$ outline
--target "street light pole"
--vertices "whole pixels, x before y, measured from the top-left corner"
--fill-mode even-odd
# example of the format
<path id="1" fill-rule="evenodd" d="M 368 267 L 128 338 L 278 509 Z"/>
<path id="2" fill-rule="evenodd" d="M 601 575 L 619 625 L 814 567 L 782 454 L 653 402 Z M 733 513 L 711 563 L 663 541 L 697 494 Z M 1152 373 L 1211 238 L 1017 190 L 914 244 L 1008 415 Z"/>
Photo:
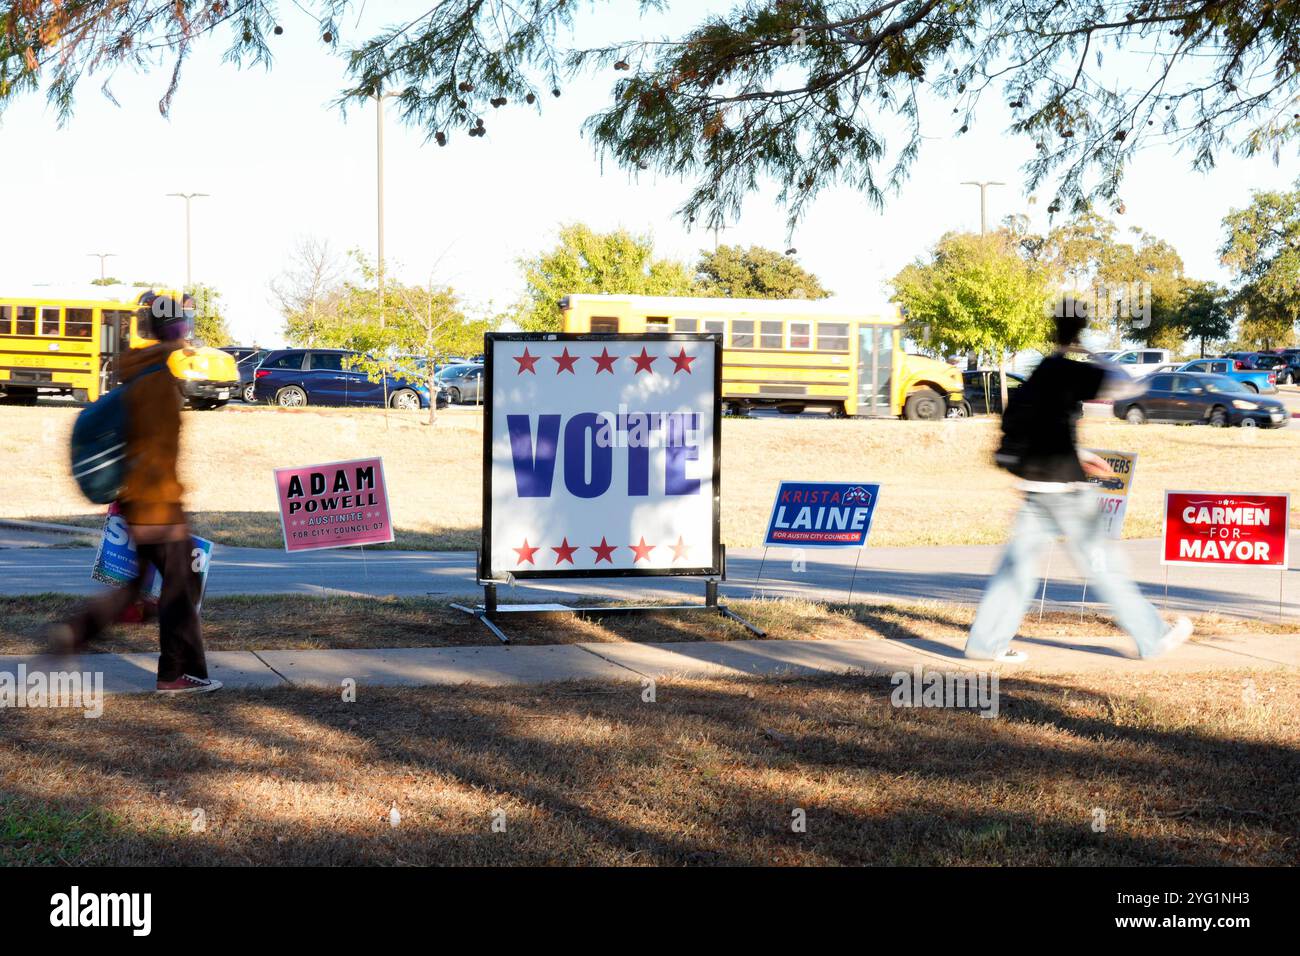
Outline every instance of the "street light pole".
<path id="1" fill-rule="evenodd" d="M 377 89 L 373 97 L 376 101 L 376 145 L 377 167 L 377 274 L 380 328 L 385 327 L 384 296 L 385 264 L 384 239 L 384 178 L 383 99 L 399 95 L 395 93 L 384 93 Z"/>
<path id="2" fill-rule="evenodd" d="M 87 256 L 100 258 L 101 274 L 100 278 L 102 282 L 106 278 L 105 263 L 107 258 L 116 256 L 116 254 L 110 253 L 92 253 Z"/>
<path id="3" fill-rule="evenodd" d="M 961 184 L 977 186 L 980 192 L 980 233 L 983 237 L 986 233 L 986 192 L 988 187 L 1006 185 L 999 181 L 965 181 Z M 999 349 L 998 363 L 999 367 L 999 382 L 1001 405 L 1004 412 L 1008 401 L 1008 391 L 1006 379 L 1006 373 L 1005 350 Z"/>
<path id="4" fill-rule="evenodd" d="M 170 197 L 176 197 L 184 199 L 185 203 L 186 233 L 186 281 L 185 286 L 187 290 L 193 288 L 192 273 L 191 217 L 191 200 L 195 198 L 207 197 L 209 194 L 198 192 L 190 193 L 174 193 L 166 194 Z"/>
<path id="5" fill-rule="evenodd" d="M 980 235 L 986 234 L 986 191 L 988 186 L 1000 186 L 1006 184 L 999 181 L 965 181 L 961 184 L 977 186 L 980 191 Z"/>

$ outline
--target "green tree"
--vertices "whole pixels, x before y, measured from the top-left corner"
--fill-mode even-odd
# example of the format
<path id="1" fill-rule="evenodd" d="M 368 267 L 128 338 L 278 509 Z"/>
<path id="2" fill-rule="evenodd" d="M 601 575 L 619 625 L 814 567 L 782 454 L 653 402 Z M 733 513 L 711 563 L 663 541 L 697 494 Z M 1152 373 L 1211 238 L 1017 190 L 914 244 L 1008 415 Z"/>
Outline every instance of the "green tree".
<path id="1" fill-rule="evenodd" d="M 561 324 L 560 299 L 569 294 L 594 293 L 660 295 L 689 295 L 695 293 L 695 284 L 687 266 L 677 261 L 655 258 L 652 238 L 621 229 L 600 234 L 584 224 L 575 223 L 560 227 L 556 246 L 536 257 L 520 260 L 525 282 L 524 299 L 518 309 L 518 322 L 523 329 L 539 331 L 558 330 Z"/>
<path id="2" fill-rule="evenodd" d="M 194 339 L 206 346 L 217 348 L 232 344 L 233 340 L 229 330 L 221 303 L 221 294 L 216 288 L 198 283 L 184 290 L 195 299 L 196 314 Z"/>
<path id="3" fill-rule="evenodd" d="M 1300 7 L 1291 0 L 1117 0 L 1105 3 L 979 0 L 734 0 L 730 8 L 704 13 L 686 33 L 566 49 L 559 44 L 595 4 L 574 0 L 433 0 L 421 15 L 366 36 L 349 36 L 360 0 L 295 0 L 316 24 L 321 45 L 346 56 L 349 79 L 339 104 L 364 104 L 380 89 L 398 92 L 402 116 L 441 145 L 485 136 L 485 118 L 506 105 L 540 111 L 573 72 L 609 70 L 615 78 L 608 107 L 587 122 L 595 147 L 634 174 L 649 168 L 694 180 L 683 215 L 707 214 L 711 225 L 723 225 L 760 181 L 776 182 L 793 221 L 825 187 L 844 183 L 877 202 L 901 183 L 924 144 L 921 103 L 935 98 L 946 107 L 950 136 L 962 136 L 998 98 L 1010 109 L 1009 130 L 1037 146 L 1025 173 L 1030 188 L 1055 176 L 1059 187 L 1050 209 L 1082 209 L 1089 198 L 1117 202 L 1126 165 L 1143 145 L 1162 140 L 1186 149 L 1195 168 L 1210 167 L 1223 149 L 1276 155 L 1300 134 L 1294 102 L 1300 87 Z M 106 90 L 115 69 L 170 68 L 158 106 L 167 114 L 187 57 L 215 34 L 232 66 L 273 63 L 284 3 L 156 0 L 11 1 L 0 40 L 0 111 L 16 98 L 43 88 L 61 120 L 72 114 L 77 86 L 90 79 Z"/>
<path id="4" fill-rule="evenodd" d="M 1243 313 L 1238 333 L 1240 340 L 1253 346 L 1268 348 L 1292 344 L 1295 339 L 1295 324 L 1300 318 L 1300 184 L 1299 180 L 1295 189 L 1288 191 L 1254 191 L 1250 204 L 1244 209 L 1230 211 L 1223 221 L 1226 238 L 1219 251 L 1222 262 L 1233 270 L 1236 282 L 1233 303 Z"/>
<path id="5" fill-rule="evenodd" d="M 1005 371 L 1005 353 L 1044 345 L 1050 338 L 1049 302 L 1051 298 L 1052 274 L 1044 265 L 1021 256 L 1017 237 L 1007 229 L 987 234 L 947 233 L 938 242 L 928 256 L 904 267 L 893 279 L 894 299 L 907 311 L 906 334 L 923 347 L 941 352 L 981 352 L 998 354 L 1000 367 Z M 1004 402 L 1006 377 L 1002 375 Z"/>
<path id="6" fill-rule="evenodd" d="M 1192 281 L 1184 286 L 1179 316 L 1179 321 L 1186 336 L 1198 340 L 1200 357 L 1205 357 L 1207 343 L 1226 341 L 1232 326 L 1232 317 L 1229 307 L 1229 296 L 1219 285 L 1208 281 Z"/>
<path id="7" fill-rule="evenodd" d="M 777 299 L 820 299 L 831 295 L 816 276 L 802 267 L 792 255 L 758 246 L 743 247 L 731 245 L 721 245 L 714 251 L 703 250 L 694 271 L 700 295 L 724 297 Z"/>
<path id="8" fill-rule="evenodd" d="M 122 280 L 115 277 L 104 277 L 91 280 L 91 285 L 100 286 L 110 286 L 122 284 Z"/>
<path id="9" fill-rule="evenodd" d="M 1044 254 L 1074 293 L 1090 302 L 1096 329 L 1107 334 L 1113 347 L 1119 347 L 1125 339 L 1155 347 L 1181 349 L 1185 334 L 1178 318 L 1186 282 L 1182 258 L 1170 243 L 1134 226 L 1128 230 L 1134 241 L 1122 241 L 1118 225 L 1090 209 L 1053 228 L 1044 239 Z"/>

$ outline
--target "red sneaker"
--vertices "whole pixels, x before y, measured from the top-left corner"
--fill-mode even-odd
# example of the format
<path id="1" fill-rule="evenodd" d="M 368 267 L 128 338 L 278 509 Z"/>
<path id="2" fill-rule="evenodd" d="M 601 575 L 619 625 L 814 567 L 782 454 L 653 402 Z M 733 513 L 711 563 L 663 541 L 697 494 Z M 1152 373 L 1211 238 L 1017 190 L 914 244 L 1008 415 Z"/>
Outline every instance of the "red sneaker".
<path id="1" fill-rule="evenodd" d="M 181 694 L 206 693 L 221 689 L 223 683 L 215 680 L 199 678 L 188 675 L 183 675 L 179 678 L 171 681 L 157 681 L 156 688 L 157 693 L 170 695 Z"/>

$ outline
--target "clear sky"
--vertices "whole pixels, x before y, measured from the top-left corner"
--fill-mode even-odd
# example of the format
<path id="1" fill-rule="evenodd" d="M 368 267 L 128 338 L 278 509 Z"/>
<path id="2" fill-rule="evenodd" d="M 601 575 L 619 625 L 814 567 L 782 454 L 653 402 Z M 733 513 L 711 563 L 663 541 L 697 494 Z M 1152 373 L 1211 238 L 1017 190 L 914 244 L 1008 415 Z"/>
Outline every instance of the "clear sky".
<path id="1" fill-rule="evenodd" d="M 0 153 L 6 190 L 0 245 L 0 289 L 41 283 L 83 283 L 99 275 L 93 252 L 113 252 L 108 272 L 127 281 L 184 279 L 184 204 L 168 192 L 201 191 L 212 197 L 194 200 L 194 278 L 219 288 L 236 338 L 267 345 L 280 342 L 280 320 L 267 289 L 299 237 L 317 237 L 340 252 L 358 246 L 373 257 L 376 243 L 375 120 L 373 104 L 342 114 L 330 104 L 344 82 L 344 61 L 318 41 L 316 24 L 291 4 L 283 4 L 285 35 L 272 40 L 279 55 L 273 70 L 238 70 L 220 63 L 221 42 L 205 42 L 195 49 L 167 120 L 156 109 L 168 72 L 118 74 L 112 85 L 120 107 L 101 96 L 96 79 L 81 88 L 76 115 L 62 130 L 42 97 L 30 97 L 11 107 L 0 124 Z M 402 126 L 391 103 L 386 114 L 386 247 L 390 273 L 409 282 L 450 282 L 473 303 L 505 306 L 521 291 L 516 259 L 549 246 L 559 223 L 580 220 L 600 229 L 622 226 L 653 233 L 659 254 L 688 259 L 714 242 L 712 232 L 688 229 L 671 214 L 687 193 L 685 184 L 601 166 L 579 125 L 606 102 L 615 73 L 566 84 L 561 100 L 544 97 L 542 114 L 514 105 L 486 116 L 488 135 L 477 140 L 458 135 L 446 149 L 425 143 L 422 132 Z M 949 229 L 978 229 L 978 192 L 960 181 L 992 178 L 1009 184 L 989 191 L 989 222 L 1013 212 L 1028 213 L 1035 228 L 1047 228 L 1047 195 L 1032 204 L 1022 188 L 1020 169 L 1033 143 L 1004 135 L 1006 118 L 994 96 L 970 133 L 956 138 L 949 108 L 937 104 L 924 115 L 926 145 L 906 187 L 880 211 L 847 189 L 824 194 L 787 243 L 785 219 L 770 190 L 756 194 L 721 242 L 798 248 L 798 258 L 838 295 L 872 304 L 888 299 L 884 281 Z M 1292 155 L 1281 165 L 1226 155 L 1208 176 L 1191 171 L 1187 159 L 1159 146 L 1142 154 L 1127 174 L 1123 224 L 1137 225 L 1175 243 L 1194 277 L 1228 279 L 1216 262 L 1223 214 L 1248 202 L 1251 188 L 1288 188 L 1299 171 Z M 623 1 L 588 13 L 580 39 L 662 35 L 696 22 L 701 5 L 682 3 L 668 13 L 638 21 L 633 3 Z M 423 6 L 415 2 L 371 2 L 360 21 L 344 22 L 345 43 Z"/>

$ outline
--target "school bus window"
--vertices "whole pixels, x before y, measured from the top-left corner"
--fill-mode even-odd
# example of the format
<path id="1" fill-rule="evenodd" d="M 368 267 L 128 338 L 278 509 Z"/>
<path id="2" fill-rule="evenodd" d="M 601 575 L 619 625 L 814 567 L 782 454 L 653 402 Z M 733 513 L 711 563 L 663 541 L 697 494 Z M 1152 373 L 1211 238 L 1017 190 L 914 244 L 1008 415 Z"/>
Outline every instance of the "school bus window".
<path id="1" fill-rule="evenodd" d="M 779 350 L 783 348 L 784 330 L 784 324 L 781 320 L 774 321 L 761 321 L 760 326 L 760 348 L 769 349 Z"/>
<path id="2" fill-rule="evenodd" d="M 598 316 L 592 318 L 590 322 L 590 331 L 594 333 L 617 333 L 619 324 L 617 317 L 602 317 Z"/>
<path id="3" fill-rule="evenodd" d="M 669 328 L 669 319 L 665 316 L 647 316 L 646 321 L 646 332 L 668 332 Z"/>
<path id="4" fill-rule="evenodd" d="M 750 349 L 754 348 L 754 322 L 750 320 L 733 320 L 731 326 L 731 344 L 733 348 L 739 348 Z"/>
<path id="5" fill-rule="evenodd" d="M 674 328 L 675 332 L 694 333 L 698 330 L 698 320 L 691 318 L 676 318 L 674 321 Z"/>
<path id="6" fill-rule="evenodd" d="M 31 336 L 36 334 L 36 312 L 34 307 L 27 307 L 21 306 L 17 308 L 16 335 L 26 335 Z"/>
<path id="7" fill-rule="evenodd" d="M 817 351 L 848 352 L 848 323 L 841 323 L 819 322 L 817 326 Z"/>
<path id="8" fill-rule="evenodd" d="M 59 336 L 60 332 L 60 308 L 53 308 L 45 307 L 41 309 L 41 330 L 40 334 L 44 336 Z"/>
<path id="9" fill-rule="evenodd" d="M 66 335 L 70 337 L 87 339 L 92 337 L 93 310 L 85 308 L 67 308 L 65 321 Z"/>
<path id="10" fill-rule="evenodd" d="M 725 320 L 704 320 L 703 332 L 708 333 L 716 333 L 725 336 L 726 324 Z"/>
<path id="11" fill-rule="evenodd" d="M 811 349 L 811 322 L 790 322 L 790 339 L 789 348 L 794 349 Z"/>
<path id="12" fill-rule="evenodd" d="M 0 306 L 0 335 L 7 335 L 12 334 L 12 307 L 8 306 Z"/>

